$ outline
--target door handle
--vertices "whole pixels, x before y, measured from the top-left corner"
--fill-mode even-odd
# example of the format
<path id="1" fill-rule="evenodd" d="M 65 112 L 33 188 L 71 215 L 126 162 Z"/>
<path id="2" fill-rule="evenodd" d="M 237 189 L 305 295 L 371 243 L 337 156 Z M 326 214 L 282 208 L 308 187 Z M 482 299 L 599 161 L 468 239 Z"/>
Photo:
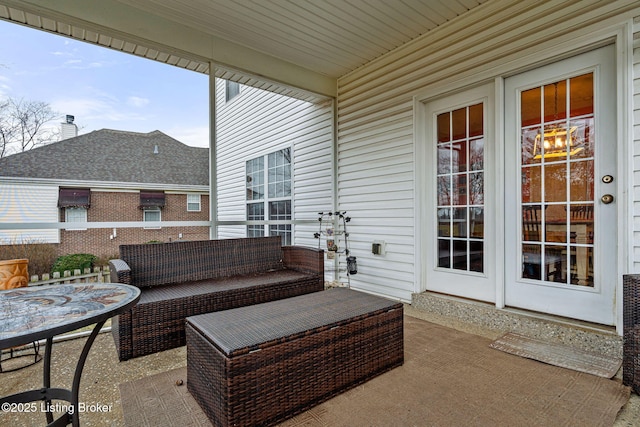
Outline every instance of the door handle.
<path id="1" fill-rule="evenodd" d="M 614 198 L 614 196 L 610 194 L 606 194 L 601 197 L 601 201 L 605 204 L 609 204 L 613 202 Z"/>

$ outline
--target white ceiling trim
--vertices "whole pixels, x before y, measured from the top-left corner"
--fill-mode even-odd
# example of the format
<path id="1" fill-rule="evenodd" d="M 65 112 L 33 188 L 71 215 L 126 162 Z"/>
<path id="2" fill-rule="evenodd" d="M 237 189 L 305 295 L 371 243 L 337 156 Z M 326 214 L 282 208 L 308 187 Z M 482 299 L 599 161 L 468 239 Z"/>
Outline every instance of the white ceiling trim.
<path id="1" fill-rule="evenodd" d="M 57 0 L 0 0 L 0 18 L 198 72 L 209 73 L 210 63 L 216 68 L 216 76 L 239 81 L 246 80 L 246 84 L 312 102 L 336 96 L 337 79 L 477 7 L 487 0 L 319 0 Z"/>

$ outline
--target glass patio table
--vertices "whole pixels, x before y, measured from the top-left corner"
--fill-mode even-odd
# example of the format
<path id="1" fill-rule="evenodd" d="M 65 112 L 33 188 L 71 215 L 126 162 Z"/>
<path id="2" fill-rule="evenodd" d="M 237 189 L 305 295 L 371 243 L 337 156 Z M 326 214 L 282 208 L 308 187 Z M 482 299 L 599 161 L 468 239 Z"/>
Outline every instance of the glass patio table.
<path id="1" fill-rule="evenodd" d="M 43 401 L 48 426 L 79 425 L 79 388 L 82 371 L 90 349 L 99 331 L 108 319 L 124 311 L 136 303 L 141 295 L 139 289 L 133 286 L 111 283 L 67 284 L 20 288 L 0 291 L 0 349 L 7 348 L 40 340 L 46 340 L 43 373 L 43 385 L 41 389 L 27 391 L 0 398 L 0 412 L 23 411 L 38 412 L 41 408 L 30 402 Z M 53 388 L 50 380 L 53 337 L 71 331 L 93 324 L 95 325 L 83 348 L 77 363 L 71 389 Z M 51 400 L 60 400 L 69 402 L 63 415 L 54 421 Z"/>

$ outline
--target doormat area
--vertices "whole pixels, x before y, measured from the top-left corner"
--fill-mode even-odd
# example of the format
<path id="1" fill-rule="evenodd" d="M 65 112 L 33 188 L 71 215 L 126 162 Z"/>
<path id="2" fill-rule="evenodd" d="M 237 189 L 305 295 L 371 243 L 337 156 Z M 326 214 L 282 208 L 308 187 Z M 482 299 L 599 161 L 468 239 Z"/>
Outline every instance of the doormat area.
<path id="1" fill-rule="evenodd" d="M 510 332 L 491 343 L 490 347 L 501 351 L 553 365 L 606 378 L 611 378 L 616 375 L 622 363 L 620 359 L 582 350 L 569 346 L 545 341 Z"/>
<path id="2" fill-rule="evenodd" d="M 279 427 L 405 426 L 417 425 L 457 426 L 462 425 L 479 426 L 492 425 L 530 427 L 549 426 L 612 427 L 619 411 L 629 399 L 630 389 L 615 381 L 542 363 L 493 350 L 489 345 L 492 340 L 405 316 L 405 361 L 403 365 L 362 384 L 282 423 Z M 186 368 L 181 368 L 119 385 L 125 425 L 130 427 L 157 426 L 201 426 L 210 425 L 201 409 L 186 389 Z"/>

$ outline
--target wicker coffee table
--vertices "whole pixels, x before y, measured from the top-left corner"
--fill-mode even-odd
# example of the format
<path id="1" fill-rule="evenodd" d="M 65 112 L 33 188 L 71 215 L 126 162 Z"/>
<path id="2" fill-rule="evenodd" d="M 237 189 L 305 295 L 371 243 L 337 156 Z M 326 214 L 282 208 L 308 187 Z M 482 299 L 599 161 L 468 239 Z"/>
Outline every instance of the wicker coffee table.
<path id="1" fill-rule="evenodd" d="M 187 318 L 186 330 L 187 346 L 187 383 L 189 391 L 214 425 L 226 426 L 273 425 L 304 411 L 340 393 L 402 364 L 404 360 L 403 341 L 403 307 L 401 303 L 343 288 L 337 288 L 282 300 Z"/>

